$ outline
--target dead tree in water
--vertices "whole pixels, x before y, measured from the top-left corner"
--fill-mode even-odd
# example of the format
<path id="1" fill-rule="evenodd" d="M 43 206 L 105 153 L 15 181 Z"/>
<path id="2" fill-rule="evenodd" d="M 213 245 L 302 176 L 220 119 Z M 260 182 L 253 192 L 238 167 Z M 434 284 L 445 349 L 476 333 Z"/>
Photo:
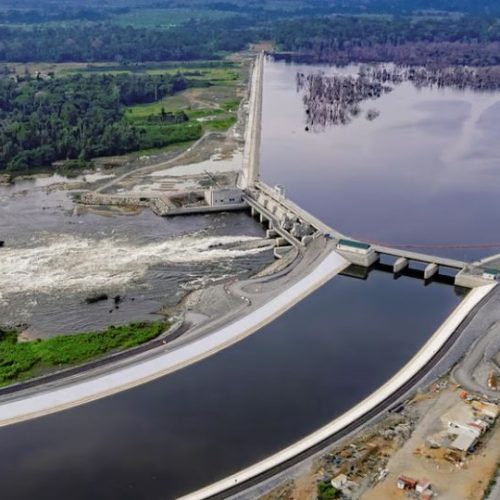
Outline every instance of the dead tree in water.
<path id="1" fill-rule="evenodd" d="M 360 105 L 363 101 L 376 99 L 393 90 L 394 86 L 410 81 L 416 88 L 433 87 L 441 88 L 450 87 L 462 90 L 469 89 L 477 91 L 492 91 L 500 89 L 500 67 L 482 68 L 473 68 L 460 66 L 444 67 L 409 67 L 393 65 L 362 65 L 357 75 L 338 75 L 328 76 L 321 72 L 308 74 L 296 73 L 297 92 L 301 92 L 306 114 L 306 130 L 321 130 L 330 125 L 345 125 L 361 113 Z M 375 109 L 369 109 L 365 115 L 370 122 L 381 114 Z"/>
<path id="2" fill-rule="evenodd" d="M 360 102 L 369 99 L 376 99 L 393 89 L 392 88 L 366 75 L 348 76 L 339 75 L 327 76 L 322 73 L 316 73 L 307 75 L 297 74 L 297 88 L 303 92 L 303 100 L 306 111 L 307 129 L 321 129 L 329 125 L 346 124 L 361 113 Z"/>

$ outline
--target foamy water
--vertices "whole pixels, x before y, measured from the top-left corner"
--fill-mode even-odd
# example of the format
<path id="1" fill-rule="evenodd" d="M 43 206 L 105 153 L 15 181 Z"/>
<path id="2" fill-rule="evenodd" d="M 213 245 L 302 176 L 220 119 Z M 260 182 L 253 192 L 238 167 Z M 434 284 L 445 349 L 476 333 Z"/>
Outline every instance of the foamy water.
<path id="1" fill-rule="evenodd" d="M 5 305 L 11 295 L 24 294 L 35 296 L 39 294 L 70 293 L 75 290 L 88 292 L 105 288 L 122 287 L 132 282 L 140 282 L 149 268 L 159 265 L 163 266 L 225 260 L 261 252 L 268 248 L 246 249 L 231 248 L 227 249 L 212 247 L 219 244 L 231 244 L 259 239 L 251 236 L 222 236 L 212 237 L 196 236 L 182 237 L 159 242 L 138 245 L 128 240 L 113 238 L 100 240 L 64 234 L 66 235 L 49 236 L 34 247 L 3 249 L 0 264 L 0 299 Z"/>

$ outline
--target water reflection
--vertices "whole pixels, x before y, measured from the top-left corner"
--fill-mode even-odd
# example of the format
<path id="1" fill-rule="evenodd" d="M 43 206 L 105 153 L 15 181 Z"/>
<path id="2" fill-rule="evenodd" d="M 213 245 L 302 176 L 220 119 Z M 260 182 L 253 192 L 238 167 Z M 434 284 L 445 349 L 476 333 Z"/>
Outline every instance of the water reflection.
<path id="1" fill-rule="evenodd" d="M 337 229 L 354 237 L 390 243 L 411 243 L 428 252 L 467 260 L 500 252 L 500 237 L 491 229 L 498 224 L 500 172 L 498 168 L 500 157 L 498 142 L 500 94 L 449 89 L 425 88 L 417 89 L 409 82 L 402 83 L 376 101 L 380 116 L 375 120 L 357 119 L 346 126 L 327 129 L 324 133 L 313 134 L 306 132 L 303 104 L 295 84 L 296 72 L 322 71 L 331 75 L 335 70 L 326 66 L 288 64 L 267 59 L 265 67 L 261 166 L 263 179 L 271 184 L 284 184 L 289 195 L 302 206 Z M 453 248 L 458 244 L 483 244 L 485 248 Z M 342 74 L 352 74 L 357 67 L 342 68 Z M 435 244 L 449 245 L 444 248 L 433 248 Z"/>
<path id="2" fill-rule="evenodd" d="M 435 282 L 426 287 L 422 281 L 403 276 L 395 281 L 391 275 L 374 269 L 366 281 L 339 276 L 259 332 L 212 357 L 157 381 L 88 405 L 0 430 L 0 479 L 3 495 L 11 500 L 31 497 L 44 498 L 172 498 L 236 471 L 288 445 L 339 415 L 390 378 L 422 345 L 460 300 L 451 287 Z"/>

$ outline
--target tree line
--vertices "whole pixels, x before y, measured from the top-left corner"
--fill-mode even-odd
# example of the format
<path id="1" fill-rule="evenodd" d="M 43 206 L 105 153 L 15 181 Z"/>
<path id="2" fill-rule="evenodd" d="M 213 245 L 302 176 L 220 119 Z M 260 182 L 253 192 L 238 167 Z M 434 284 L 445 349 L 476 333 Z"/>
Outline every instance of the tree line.
<path id="1" fill-rule="evenodd" d="M 281 50 L 293 52 L 313 62 L 329 62 L 337 64 L 346 64 L 350 62 L 394 62 L 401 64 L 426 65 L 430 64 L 447 65 L 469 65 L 484 66 L 500 64 L 500 24 L 496 18 L 466 16 L 454 19 L 433 19 L 417 20 L 405 17 L 385 18 L 347 16 L 337 16 L 333 18 L 316 18 L 297 20 L 288 20 L 278 23 L 274 30 L 276 42 Z"/>
<path id="2" fill-rule="evenodd" d="M 255 36 L 239 22 L 227 20 L 214 23 L 205 23 L 193 21 L 181 26 L 168 29 L 152 29 L 125 27 L 103 23 L 90 23 L 73 26 L 58 25 L 50 26 L 41 25 L 27 28 L 23 27 L 0 26 L 0 61 L 13 62 L 35 62 L 39 61 L 70 62 L 101 62 L 105 61 L 124 62 L 136 62 L 207 59 L 219 59 L 222 52 L 232 52 L 244 49 Z"/>
<path id="3" fill-rule="evenodd" d="M 411 58 L 412 64 L 424 64 L 430 60 L 439 60 L 454 64 L 490 65 L 499 63 L 500 24 L 495 17 L 476 17 L 468 16 L 444 18 L 349 16 L 309 17 L 255 23 L 242 16 L 210 21 L 192 21 L 165 29 L 138 28 L 102 23 L 84 23 L 76 26 L 54 25 L 38 25 L 30 27 L 0 26 L 0 61 L 13 62 L 105 62 L 136 63 L 180 60 L 219 59 L 225 53 L 245 49 L 249 43 L 264 39 L 275 40 L 279 50 L 297 52 L 314 60 L 340 63 L 352 61 L 373 62 L 393 60 L 400 63 Z"/>
<path id="4" fill-rule="evenodd" d="M 77 159 L 84 161 L 96 156 L 120 154 L 152 146 L 149 130 L 124 118 L 124 107 L 133 104 L 151 102 L 186 88 L 189 82 L 181 75 L 130 75 L 126 74 L 112 75 L 106 74 L 85 76 L 76 74 L 68 77 L 47 80 L 32 78 L 16 81 L 12 79 L 0 79 L 0 170 L 21 170 L 47 166 L 56 160 Z M 155 146 L 173 142 L 166 128 L 159 137 L 155 137 Z M 200 132 L 196 127 L 189 132 L 196 137 Z M 187 140 L 176 136 L 175 140 Z"/>

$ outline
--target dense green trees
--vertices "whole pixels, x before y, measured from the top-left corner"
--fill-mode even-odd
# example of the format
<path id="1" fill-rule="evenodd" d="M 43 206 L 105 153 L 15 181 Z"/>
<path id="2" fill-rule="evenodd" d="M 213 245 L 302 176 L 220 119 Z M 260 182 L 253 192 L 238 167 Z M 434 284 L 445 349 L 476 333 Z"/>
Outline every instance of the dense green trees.
<path id="1" fill-rule="evenodd" d="M 95 156 L 118 154 L 149 147 L 158 147 L 174 142 L 196 138 L 201 132 L 197 123 L 190 127 L 184 126 L 184 132 L 175 129 L 176 125 L 165 124 L 163 128 L 153 125 L 147 126 L 129 121 L 123 117 L 123 108 L 127 105 L 151 102 L 186 88 L 188 82 L 180 75 L 160 75 L 97 74 L 89 76 L 75 75 L 63 78 L 45 80 L 32 78 L 18 82 L 11 79 L 0 80 L 0 170 L 20 170 L 46 166 L 58 159 L 76 159 L 87 160 Z"/>
<path id="2" fill-rule="evenodd" d="M 123 27 L 110 24 L 81 24 L 74 26 L 36 26 L 28 28 L 0 26 L 0 61 L 15 61 L 22 62 L 45 61 L 65 62 L 82 61 L 92 62 L 103 61 L 131 61 L 135 62 L 150 61 L 186 60 L 219 58 L 222 51 L 236 51 L 242 49 L 252 38 L 250 31 L 243 28 L 241 23 L 228 20 L 215 23 L 190 22 L 180 27 L 173 27 L 169 29 L 140 29 L 127 26 Z"/>

